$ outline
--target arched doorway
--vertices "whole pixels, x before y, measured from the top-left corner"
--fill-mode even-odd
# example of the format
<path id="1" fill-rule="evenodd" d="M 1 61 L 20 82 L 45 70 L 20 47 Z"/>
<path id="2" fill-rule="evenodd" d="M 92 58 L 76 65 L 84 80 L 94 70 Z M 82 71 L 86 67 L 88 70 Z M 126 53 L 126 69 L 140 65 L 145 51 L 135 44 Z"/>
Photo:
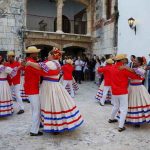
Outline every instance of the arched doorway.
<path id="1" fill-rule="evenodd" d="M 69 18 L 68 20 L 68 16 L 67 18 L 64 14 L 62 17 L 62 31 L 65 33 L 70 33 L 71 31 L 71 24 Z M 55 18 L 54 23 L 54 32 L 58 31 L 57 30 L 57 18 Z"/>
<path id="2" fill-rule="evenodd" d="M 41 49 L 40 53 L 39 54 L 40 61 L 43 61 L 47 59 L 48 53 L 52 50 L 53 46 L 48 45 L 44 45 L 40 44 L 42 45 L 32 45 L 35 46 L 39 49 Z"/>
<path id="3" fill-rule="evenodd" d="M 78 56 L 85 57 L 85 50 L 87 49 L 80 47 L 76 46 L 72 46 L 70 47 L 64 48 L 63 51 L 65 51 L 65 54 L 63 55 L 67 56 L 71 56 L 73 58 Z"/>

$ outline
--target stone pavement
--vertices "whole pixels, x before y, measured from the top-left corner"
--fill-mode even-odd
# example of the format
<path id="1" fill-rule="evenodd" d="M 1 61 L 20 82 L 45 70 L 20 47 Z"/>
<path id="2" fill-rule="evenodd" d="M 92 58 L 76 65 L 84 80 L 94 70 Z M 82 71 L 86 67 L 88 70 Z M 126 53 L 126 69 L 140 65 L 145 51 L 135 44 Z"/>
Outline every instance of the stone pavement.
<path id="1" fill-rule="evenodd" d="M 108 105 L 102 107 L 95 101 L 94 97 L 96 93 L 97 89 L 96 84 L 89 82 L 80 85 L 80 90 L 76 96 L 75 100 L 84 118 L 84 123 L 81 127 L 74 131 L 70 132 L 66 132 L 58 135 L 54 135 L 45 133 L 42 137 L 30 137 L 29 132 L 31 123 L 31 119 L 30 104 L 26 104 L 26 112 L 22 115 L 17 115 L 15 110 L 13 117 L 2 119 L 0 119 L 0 150 L 142 150 L 142 149 L 146 150 L 150 150 L 150 125 L 144 125 L 140 128 L 135 128 L 131 126 L 127 126 L 127 130 L 121 133 L 117 132 L 117 124 L 110 124 L 107 122 L 109 118 L 111 111 L 112 106 Z"/>

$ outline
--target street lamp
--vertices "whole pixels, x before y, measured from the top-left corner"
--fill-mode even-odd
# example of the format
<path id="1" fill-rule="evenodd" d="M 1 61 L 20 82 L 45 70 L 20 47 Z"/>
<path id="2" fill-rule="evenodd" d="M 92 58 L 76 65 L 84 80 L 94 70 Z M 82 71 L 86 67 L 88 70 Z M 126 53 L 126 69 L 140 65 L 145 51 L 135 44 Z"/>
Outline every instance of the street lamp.
<path id="1" fill-rule="evenodd" d="M 131 17 L 131 18 L 128 19 L 129 28 L 130 27 L 133 31 L 134 29 L 135 35 L 136 33 L 136 26 L 135 19 Z"/>

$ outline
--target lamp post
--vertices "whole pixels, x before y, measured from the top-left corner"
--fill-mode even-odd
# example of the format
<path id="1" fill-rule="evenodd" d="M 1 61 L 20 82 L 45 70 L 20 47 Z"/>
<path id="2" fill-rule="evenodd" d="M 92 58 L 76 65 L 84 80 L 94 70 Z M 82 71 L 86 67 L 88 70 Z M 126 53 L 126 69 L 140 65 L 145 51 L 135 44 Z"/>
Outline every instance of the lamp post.
<path id="1" fill-rule="evenodd" d="M 136 26 L 135 19 L 131 17 L 131 18 L 128 19 L 128 23 L 130 28 L 133 30 L 134 30 L 136 36 Z"/>

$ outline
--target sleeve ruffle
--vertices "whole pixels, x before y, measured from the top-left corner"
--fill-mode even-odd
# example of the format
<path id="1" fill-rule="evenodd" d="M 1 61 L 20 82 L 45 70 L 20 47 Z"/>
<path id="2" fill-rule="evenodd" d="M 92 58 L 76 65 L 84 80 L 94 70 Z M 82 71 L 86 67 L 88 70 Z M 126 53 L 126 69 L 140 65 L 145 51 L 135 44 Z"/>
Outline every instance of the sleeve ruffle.
<path id="1" fill-rule="evenodd" d="M 133 69 L 137 75 L 141 76 L 143 79 L 145 77 L 145 73 L 146 71 L 144 69 L 140 68 L 133 68 Z"/>
<path id="2" fill-rule="evenodd" d="M 48 66 L 44 63 L 42 62 L 37 63 L 39 64 L 41 68 L 44 72 L 48 73 L 49 69 L 50 70 Z"/>

